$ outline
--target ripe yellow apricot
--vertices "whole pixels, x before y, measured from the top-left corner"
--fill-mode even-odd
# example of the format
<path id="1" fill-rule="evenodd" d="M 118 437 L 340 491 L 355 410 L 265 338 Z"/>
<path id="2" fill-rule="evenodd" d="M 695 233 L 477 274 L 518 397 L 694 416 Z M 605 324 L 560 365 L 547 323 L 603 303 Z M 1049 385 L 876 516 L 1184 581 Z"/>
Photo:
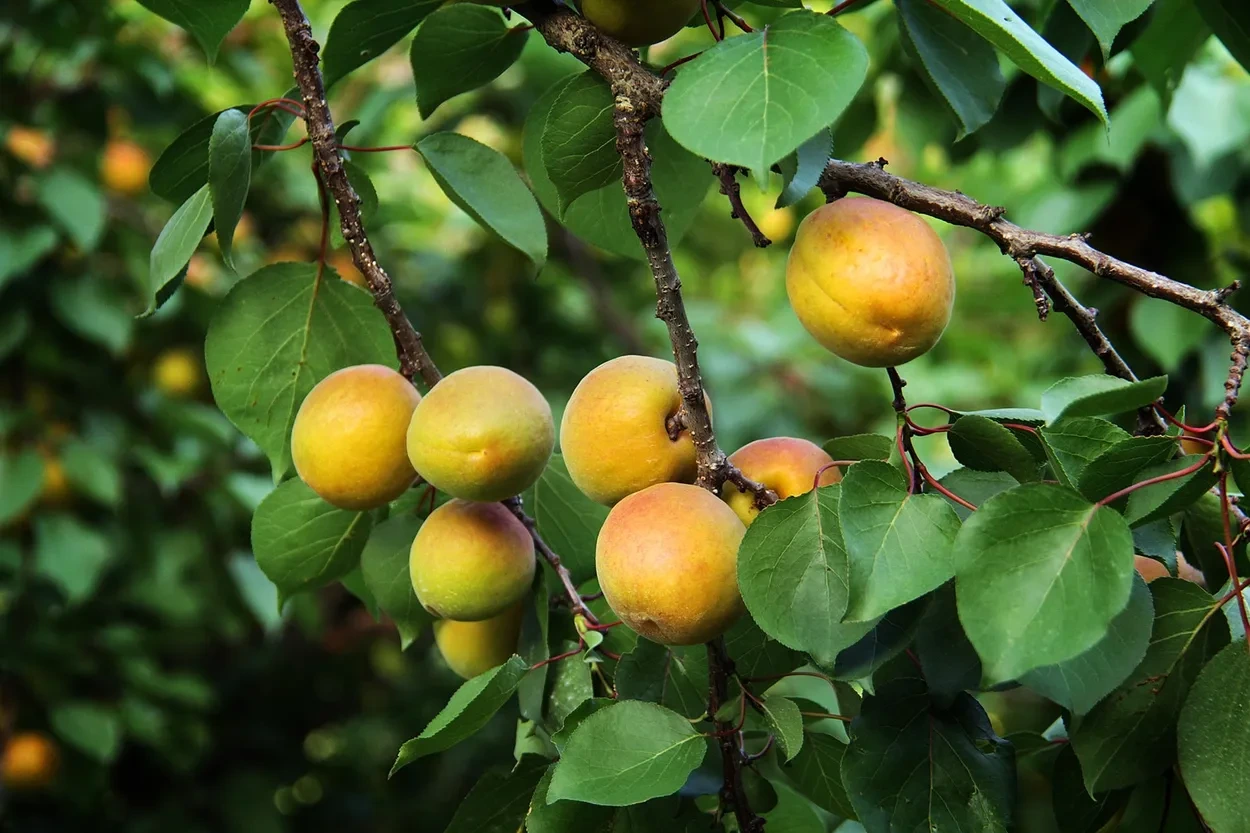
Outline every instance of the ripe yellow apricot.
<path id="1" fill-rule="evenodd" d="M 188 348 L 171 348 L 161 353 L 154 364 L 152 372 L 154 385 L 166 395 L 176 398 L 191 398 L 198 393 L 204 381 L 204 372 L 201 359 L 196 352 Z"/>
<path id="2" fill-rule="evenodd" d="M 129 140 L 112 140 L 106 146 L 101 159 L 100 173 L 102 182 L 106 188 L 115 192 L 127 195 L 139 194 L 146 189 L 151 165 L 150 156 L 144 148 Z"/>
<path id="3" fill-rule="evenodd" d="M 823 449 L 808 440 L 788 437 L 777 437 L 751 442 L 732 454 L 729 459 L 743 474 L 776 492 L 780 500 L 806 493 L 812 489 L 818 471 L 834 461 Z M 748 527 L 759 514 L 754 496 L 727 482 L 721 496 Z M 820 474 L 820 485 L 824 486 L 841 481 L 841 473 L 835 466 Z"/>
<path id="4" fill-rule="evenodd" d="M 10 128 L 5 135 L 5 146 L 9 153 L 33 168 L 40 169 L 47 167 L 52 161 L 55 155 L 55 143 L 47 133 L 38 129 L 19 125 Z"/>
<path id="5" fill-rule="evenodd" d="M 1134 560 L 1135 569 L 1148 584 L 1156 579 L 1172 576 L 1165 564 L 1155 559 L 1140 555 L 1136 555 Z M 1177 552 L 1177 577 L 1200 585 L 1205 587 L 1205 578 L 1202 573 L 1185 559 L 1184 555 Z"/>
<path id="6" fill-rule="evenodd" d="M 497 616 L 523 598 L 529 590 L 536 567 L 533 540 L 524 525 L 501 504 L 454 499 L 433 511 L 419 529 L 410 550 L 410 575 L 417 598 L 430 614 L 443 619 L 478 622 Z"/>
<path id="7" fill-rule="evenodd" d="M 1200 441 L 1200 438 L 1195 438 L 1188 435 L 1182 435 L 1180 439 L 1180 446 L 1184 455 L 1206 454 L 1210 450 L 1211 446 L 1207 443 Z"/>
<path id="8" fill-rule="evenodd" d="M 635 492 L 660 482 L 692 482 L 696 474 L 696 452 L 689 431 L 682 431 L 674 441 L 668 430 L 668 420 L 677 415 L 681 406 L 676 367 L 672 362 L 634 355 L 615 358 L 595 368 L 576 386 L 563 415 L 560 438 L 561 448 L 571 478 L 577 487 L 594 501 L 610 505 Z"/>
<path id="9" fill-rule="evenodd" d="M 646 46 L 665 40 L 680 31 L 691 19 L 700 6 L 700 0 L 581 0 L 581 11 L 584 16 L 607 34 L 631 46 Z"/>
<path id="10" fill-rule="evenodd" d="M 936 233 L 919 217 L 889 203 L 869 198 L 843 198 L 811 212 L 800 225 L 787 262 L 786 284 L 790 302 L 801 323 L 818 342 L 841 358 L 866 367 L 898 366 L 926 352 L 938 341 L 950 319 L 954 301 L 955 283 L 947 251 Z"/>
<path id="11" fill-rule="evenodd" d="M 381 365 L 357 365 L 331 373 L 311 390 L 301 405 L 293 425 L 291 443 L 293 461 L 300 478 L 325 501 L 344 509 L 372 509 L 396 498 L 411 485 L 416 476 L 404 450 L 405 429 L 421 397 L 411 384 L 396 371 Z"/>
<path id="12" fill-rule="evenodd" d="M 550 406 L 532 383 L 510 370 L 492 365 L 464 368 L 444 378 L 425 396 L 414 413 L 407 432 L 407 451 L 412 464 L 424 479 L 443 492 L 464 500 L 499 501 L 522 492 L 537 480 L 550 457 L 556 439 Z"/>
<path id="13" fill-rule="evenodd" d="M 518 603 L 497 616 L 482 621 L 464 622 L 445 619 L 434 621 L 433 630 L 436 644 L 445 662 L 456 674 L 465 679 L 470 679 L 507 661 L 517 650 L 524 609 L 524 604 Z"/>
<path id="14" fill-rule="evenodd" d="M 626 497 L 613 507 L 599 533 L 596 549 L 597 577 L 609 606 L 632 629 L 649 640 L 668 645 L 689 645 L 708 641 L 725 632 L 744 610 L 737 583 L 737 551 L 746 528 L 734 512 L 711 492 L 689 484 L 659 483 Z"/>
<path id="15" fill-rule="evenodd" d="M 9 789 L 19 791 L 39 790 L 51 784 L 55 778 L 59 767 L 59 750 L 53 741 L 39 732 L 18 732 L 13 735 L 5 746 L 0 761 L 0 782 Z"/>

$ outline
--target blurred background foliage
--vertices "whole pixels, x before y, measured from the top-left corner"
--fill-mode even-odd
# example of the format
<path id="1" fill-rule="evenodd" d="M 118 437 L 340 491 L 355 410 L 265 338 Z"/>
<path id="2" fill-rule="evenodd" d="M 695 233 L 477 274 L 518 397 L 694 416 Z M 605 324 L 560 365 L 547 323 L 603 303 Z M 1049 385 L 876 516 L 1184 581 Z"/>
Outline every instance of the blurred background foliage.
<path id="1" fill-rule="evenodd" d="M 25 737 L 47 777 L 0 792 L 0 829 L 157 831 L 439 830 L 488 762 L 509 759 L 516 715 L 503 715 L 473 741 L 385 780 L 395 749 L 439 709 L 458 682 L 423 640 L 402 654 L 395 632 L 337 585 L 276 610 L 276 592 L 249 555 L 249 516 L 273 484 L 264 458 L 210 403 L 202 362 L 203 334 L 218 300 L 235 281 L 209 236 L 193 260 L 181 290 L 154 316 L 143 319 L 148 250 L 173 208 L 145 187 L 150 164 L 185 127 L 223 108 L 282 95 L 292 79 L 286 43 L 270 6 L 256 1 L 213 65 L 184 33 L 131 0 L 8 0 L 0 14 L 0 705 L 0 744 Z M 1101 83 L 1112 115 L 1111 129 L 1004 63 L 1009 84 L 1002 109 L 988 126 L 964 139 L 899 42 L 896 18 L 885 0 L 839 17 L 871 50 L 870 78 L 835 132 L 835 154 L 848 160 L 888 159 L 891 171 L 1005 206 L 1016 223 L 1053 232 L 1087 231 L 1110 254 L 1205 288 L 1230 283 L 1250 261 L 1250 78 L 1217 40 L 1195 33 L 1192 60 L 1179 77 L 1161 76 L 1125 45 L 1154 36 L 1150 14 L 1124 29 L 1107 59 L 1063 2 L 1013 3 Z M 605 359 L 627 352 L 667 354 L 645 263 L 597 249 L 551 225 L 553 257 L 539 274 L 450 203 L 413 153 L 356 154 L 380 196 L 370 235 L 404 303 L 445 372 L 467 364 L 504 364 L 535 381 L 559 411 L 580 376 Z M 886 376 L 836 360 L 806 336 L 784 299 L 783 263 L 797 223 L 816 201 L 774 210 L 779 181 L 763 192 L 744 180 L 744 201 L 775 245 L 755 250 L 708 174 L 706 199 L 675 249 L 724 448 L 774 434 L 822 439 L 891 426 Z M 938 348 L 905 368 L 910 399 L 957 407 L 1030 406 L 1053 380 L 1101 368 L 1063 317 L 1040 323 L 1014 263 L 977 234 L 939 225 L 959 277 L 955 319 Z M 520 61 L 495 82 L 419 118 L 406 48 L 395 48 L 332 90 L 336 121 L 360 120 L 350 137 L 356 145 L 407 144 L 434 130 L 458 130 L 522 162 L 525 119 L 545 89 L 581 67 L 530 36 Z M 1062 267 L 1061 276 L 1099 319 L 1139 375 L 1170 374 L 1169 403 L 1206 416 L 1221 396 L 1229 344 L 1201 318 Z M 258 171 L 236 247 L 240 276 L 270 261 L 315 259 L 320 228 L 308 148 L 280 154 Z M 1001 730 L 1042 729 L 1055 717 L 1031 701 L 995 696 L 987 703 Z M 709 45 L 707 30 L 693 27 L 649 53 L 660 66 Z M 306 0 L 316 33 L 323 38 L 341 0 Z M 938 473 L 954 465 L 940 437 L 920 449 Z M 359 279 L 339 240 L 329 262 L 347 279 Z M 740 7 L 756 23 L 779 10 Z"/>

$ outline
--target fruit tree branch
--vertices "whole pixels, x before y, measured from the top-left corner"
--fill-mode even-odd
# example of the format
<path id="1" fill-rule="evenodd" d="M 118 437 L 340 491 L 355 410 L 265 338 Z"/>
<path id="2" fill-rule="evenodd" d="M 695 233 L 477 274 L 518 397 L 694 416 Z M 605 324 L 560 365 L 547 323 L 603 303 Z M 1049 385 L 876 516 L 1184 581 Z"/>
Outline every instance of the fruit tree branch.
<path id="1" fill-rule="evenodd" d="M 741 188 L 735 176 L 741 169 L 736 166 L 717 163 L 712 163 L 712 168 L 720 183 L 720 192 L 726 196 L 731 206 L 731 218 L 741 220 L 751 236 L 754 245 L 759 248 L 767 248 L 772 242 L 760 229 L 743 204 L 741 197 Z"/>
<path id="2" fill-rule="evenodd" d="M 740 833 L 764 833 L 765 821 L 753 813 L 742 779 L 741 768 L 744 761 L 737 739 L 740 731 L 734 731 L 734 724 L 717 722 L 715 737 L 721 753 L 724 778 L 720 796 L 721 808 L 732 807 Z M 726 652 L 723 637 L 707 643 L 709 672 L 708 716 L 713 718 L 728 698 L 728 681 L 734 674 L 733 662 Z M 745 704 L 746 692 L 744 687 L 743 698 Z"/>
<path id="3" fill-rule="evenodd" d="M 1039 289 L 1049 295 L 1055 308 L 1069 318 L 1111 375 L 1133 380 L 1134 374 L 1096 324 L 1093 311 L 1080 304 L 1037 256 L 1055 256 L 1086 268 L 1097 276 L 1113 280 L 1150 297 L 1165 300 L 1207 317 L 1228 335 L 1233 347 L 1224 400 L 1217 409 L 1217 418 L 1226 419 L 1235 403 L 1250 359 L 1250 321 L 1225 302 L 1236 285 L 1216 290 L 1203 290 L 1113 258 L 1089 245 L 1083 235 L 1054 235 L 1024 229 L 1004 219 L 1004 208 L 983 205 L 964 195 L 927 186 L 886 173 L 880 163 L 856 164 L 831 158 L 818 184 L 831 199 L 852 191 L 873 196 L 907 209 L 980 231 L 994 241 L 1019 264 L 1042 313 L 1045 298 L 1038 298 Z M 634 112 L 644 120 L 658 114 L 667 82 L 638 61 L 633 51 L 605 36 L 583 18 L 544 1 L 519 7 L 549 44 L 560 51 L 571 53 L 608 82 L 615 96 L 627 98 Z M 834 13 L 858 1 L 849 0 L 834 7 Z M 1151 417 L 1150 429 L 1160 428 Z"/>
<path id="4" fill-rule="evenodd" d="M 346 175 L 331 113 L 326 100 L 323 79 L 318 65 L 320 49 L 298 0 L 270 0 L 281 16 L 293 61 L 295 77 L 304 103 L 307 133 L 314 150 L 315 166 L 339 209 L 342 233 L 351 250 L 355 264 L 365 276 L 376 305 L 386 317 L 396 344 L 402 372 L 413 382 L 419 377 L 429 388 L 438 383 L 442 375 L 424 346 L 422 339 L 395 298 L 390 278 L 377 262 L 360 215 L 359 200 Z M 597 620 L 586 606 L 558 556 L 542 538 L 533 519 L 525 513 L 518 496 L 503 502 L 505 506 L 527 528 L 536 548 L 560 578 L 574 613 L 580 613 L 594 624 Z"/>
<path id="5" fill-rule="evenodd" d="M 429 388 L 441 380 L 441 375 L 423 344 L 421 336 L 405 315 L 394 294 L 391 279 L 378 263 L 363 226 L 359 206 L 359 199 L 347 177 L 335 132 L 335 126 L 326 99 L 323 79 L 319 67 L 319 46 L 298 0 L 270 0 L 281 16 L 293 61 L 294 73 L 303 102 L 308 136 L 314 150 L 315 163 L 338 209 L 342 234 L 350 249 L 354 263 L 364 276 L 377 306 L 387 319 L 395 340 L 402 373 L 412 381 L 420 377 Z"/>
<path id="6" fill-rule="evenodd" d="M 1233 346 L 1232 363 L 1225 385 L 1226 397 L 1217 409 L 1217 418 L 1226 419 L 1237 399 L 1250 351 L 1250 321 L 1226 303 L 1228 296 L 1238 285 L 1215 290 L 1204 290 L 1119 260 L 1091 246 L 1084 235 L 1057 235 L 1025 229 L 1003 218 L 1004 208 L 984 205 L 960 193 L 942 190 L 886 173 L 881 162 L 859 164 L 830 159 L 821 177 L 819 186 L 831 198 L 853 191 L 891 202 L 895 205 L 979 231 L 997 243 L 1003 252 L 1017 261 L 1029 279 L 1030 271 L 1061 312 L 1068 315 L 1111 374 L 1131 379 L 1133 374 L 1095 324 L 1093 312 L 1079 304 L 1055 278 L 1052 270 L 1036 258 L 1049 255 L 1079 265 L 1101 278 L 1112 280 L 1147 296 L 1170 302 L 1208 318 L 1227 334 Z"/>

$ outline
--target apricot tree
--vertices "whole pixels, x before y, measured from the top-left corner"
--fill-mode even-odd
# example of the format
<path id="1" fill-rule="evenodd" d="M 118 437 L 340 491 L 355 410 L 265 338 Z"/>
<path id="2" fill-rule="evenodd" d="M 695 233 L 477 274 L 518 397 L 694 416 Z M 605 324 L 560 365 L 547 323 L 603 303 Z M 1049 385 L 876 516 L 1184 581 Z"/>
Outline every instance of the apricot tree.
<path id="1" fill-rule="evenodd" d="M 1237 284 L 1201 289 L 1114 258 L 1086 236 L 1028 230 L 1007 219 L 1007 209 L 892 175 L 885 160 L 857 163 L 831 158 L 831 136 L 870 70 L 867 50 L 837 19 L 855 0 L 818 14 L 798 2 L 584 3 L 583 13 L 542 1 L 496 10 L 427 0 L 353 0 L 334 21 L 323 50 L 296 0 L 271 0 L 288 39 L 297 87 L 260 104 L 241 104 L 189 129 L 155 165 L 153 187 L 184 200 L 153 248 L 152 305 L 172 293 L 198 240 L 212 222 L 227 260 L 256 163 L 310 144 L 326 239 L 332 215 L 369 292 L 329 278 L 324 247 L 317 263 L 270 265 L 238 283 L 217 312 L 205 349 L 214 395 L 224 413 L 269 456 L 279 484 L 252 521 L 256 559 L 284 598 L 361 571 L 366 591 L 408 642 L 435 617 L 436 644 L 466 681 L 437 716 L 399 750 L 394 769 L 464 741 L 516 696 L 521 717 L 514 768 L 480 783 L 451 827 L 532 830 L 821 830 L 845 818 L 869 831 L 1014 829 L 1018 780 L 1031 772 L 1050 784 L 1060 814 L 1137 830 L 1190 822 L 1221 833 L 1249 830 L 1248 703 L 1245 518 L 1233 490 L 1250 472 L 1228 429 L 1250 353 L 1250 322 L 1232 304 Z M 626 223 L 650 270 L 674 361 L 625 356 L 590 370 L 565 410 L 557 456 L 550 409 L 530 383 L 503 368 L 468 368 L 445 377 L 397 299 L 369 238 L 360 197 L 373 189 L 343 153 L 404 149 L 349 146 L 325 90 L 420 27 L 412 52 L 421 111 L 496 78 L 517 56 L 503 41 L 529 30 L 586 66 L 540 100 L 524 180 L 505 156 L 455 132 L 426 135 L 413 146 L 453 202 L 540 268 L 547 256 L 547 219 L 598 242 Z M 843 360 L 884 369 L 894 393 L 895 433 L 831 438 L 822 449 L 779 438 L 728 456 L 719 446 L 656 179 L 677 169 L 664 188 L 678 202 L 682 177 L 713 175 L 756 246 L 771 243 L 742 203 L 740 174 L 763 183 L 780 176 L 790 203 L 818 188 L 828 201 L 801 224 L 786 275 L 793 310 L 814 338 Z M 958 311 L 950 259 L 926 217 L 983 233 L 1017 264 L 1039 317 L 1060 312 L 1100 359 L 1107 374 L 1064 379 L 1020 408 L 973 411 L 907 401 L 900 366 L 933 347 Z M 1100 85 L 1002 0 L 897 0 L 899 35 L 964 133 L 985 126 L 1004 95 L 999 56 L 1109 124 Z M 1047 260 L 1082 266 L 1100 279 L 1198 314 L 1225 332 L 1233 348 L 1222 400 L 1208 421 L 1166 409 L 1166 377 L 1139 379 Z M 1109 51 L 1119 32 L 1157 39 L 1137 57 L 1146 83 L 1168 97 L 1192 50 L 1162 48 L 1177 20 L 1218 36 L 1243 64 L 1250 61 L 1246 8 L 1233 0 L 1171 1 L 1130 3 L 1069 0 L 1078 22 Z M 1045 735 L 999 736 L 973 692 L 1028 687 L 1064 710 Z M 215 50 L 248 4 L 216 0 L 191 17 L 169 0 L 143 0 Z M 714 46 L 661 68 L 631 48 L 665 38 L 689 18 L 712 31 Z M 962 468 L 935 478 L 914 440 L 943 434 Z M 396 377 L 366 366 L 391 365 L 426 397 L 394 391 Z M 1144 556 L 1170 573 L 1145 584 L 1134 561 Z M 1183 553 L 1203 582 L 1173 579 Z M 601 212 L 577 211 L 578 201 L 593 193 Z M 308 137 L 282 143 L 295 118 Z"/>

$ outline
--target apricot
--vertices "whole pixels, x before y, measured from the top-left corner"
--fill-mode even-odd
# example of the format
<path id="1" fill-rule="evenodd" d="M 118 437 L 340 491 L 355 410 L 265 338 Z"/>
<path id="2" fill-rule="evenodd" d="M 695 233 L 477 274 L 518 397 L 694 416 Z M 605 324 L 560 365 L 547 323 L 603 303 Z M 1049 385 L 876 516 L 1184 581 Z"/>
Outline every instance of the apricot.
<path id="1" fill-rule="evenodd" d="M 338 370 L 321 380 L 306 396 L 296 416 L 292 430 L 291 445 L 293 462 L 301 479 L 325 501 L 344 509 L 372 509 L 395 499 L 411 485 L 416 476 L 405 452 L 404 433 L 421 396 L 398 372 L 381 365 L 359 365 Z"/>
<path id="2" fill-rule="evenodd" d="M 751 442 L 732 454 L 729 459 L 743 474 L 776 492 L 779 500 L 806 493 L 812 489 L 818 471 L 834 461 L 823 449 L 808 440 L 788 437 L 777 437 Z M 727 482 L 721 496 L 748 527 L 761 511 L 755 505 L 754 496 Z M 835 467 L 829 467 L 820 474 L 820 485 L 824 486 L 841 481 L 841 472 Z"/>
<path id="3" fill-rule="evenodd" d="M 407 451 L 412 464 L 425 480 L 453 497 L 479 501 L 498 501 L 523 492 L 536 481 L 544 469 L 554 446 L 555 435 L 551 408 L 535 386 L 516 373 L 502 367 L 479 366 L 462 369 L 444 378 L 426 395 L 414 412 L 407 433 Z"/>
<path id="4" fill-rule="evenodd" d="M 146 189 L 152 160 L 144 148 L 129 140 L 112 140 L 106 146 L 102 156 L 100 169 L 101 181 L 108 190 L 127 195 L 135 195 L 141 193 Z"/>
<path id="5" fill-rule="evenodd" d="M 1182 435 L 1180 439 L 1180 444 L 1183 454 L 1188 455 L 1205 454 L 1211 449 L 1211 445 L 1206 442 L 1201 441 L 1202 438 L 1197 438 L 1186 435 Z"/>
<path id="6" fill-rule="evenodd" d="M 917 357 L 936 345 L 951 317 L 956 286 L 947 251 L 936 233 L 919 217 L 894 205 L 871 198 L 843 198 L 813 211 L 800 224 L 786 266 L 786 287 L 792 307 L 806 330 L 827 349 L 850 362 L 868 367 L 898 366 Z"/>
<path id="7" fill-rule="evenodd" d="M 55 779 L 59 766 L 59 750 L 53 741 L 41 733 L 28 731 L 15 733 L 4 747 L 0 760 L 0 781 L 6 788 L 17 791 L 37 790 L 47 787 Z"/>
<path id="8" fill-rule="evenodd" d="M 613 507 L 599 533 L 596 549 L 597 576 L 607 603 L 626 625 L 649 640 L 668 645 L 689 645 L 709 641 L 725 632 L 745 610 L 737 586 L 737 551 L 746 528 L 732 509 L 710 492 L 689 484 L 659 483 L 627 496 Z"/>
<path id="9" fill-rule="evenodd" d="M 581 0 L 581 11 L 584 16 L 607 34 L 631 46 L 637 47 L 651 45 L 667 39 L 678 32 L 689 22 L 700 7 L 700 0 Z"/>
<path id="10" fill-rule="evenodd" d="M 204 380 L 204 373 L 202 361 L 196 352 L 187 348 L 171 348 L 161 353 L 153 365 L 152 375 L 155 386 L 167 395 L 176 398 L 187 398 L 195 396 L 199 392 Z"/>
<path id="11" fill-rule="evenodd" d="M 536 568 L 533 540 L 525 526 L 502 504 L 467 501 L 456 498 L 437 508 L 422 524 L 411 546 L 409 565 L 414 590 L 421 604 L 433 615 L 442 619 L 477 622 L 498 616 L 528 593 Z"/>
<path id="12" fill-rule="evenodd" d="M 55 141 L 45 132 L 35 128 L 18 125 L 10 128 L 5 135 L 4 144 L 9 153 L 31 167 L 37 169 L 47 168 L 55 156 Z"/>
<path id="13" fill-rule="evenodd" d="M 465 622 L 444 619 L 435 621 L 433 627 L 435 642 L 445 662 L 456 674 L 465 679 L 470 679 L 507 661 L 517 650 L 524 609 L 524 604 L 518 603 L 496 616 L 486 620 Z"/>
<path id="14" fill-rule="evenodd" d="M 696 474 L 696 452 L 689 431 L 683 431 L 673 440 L 667 422 L 678 414 L 682 404 L 675 364 L 650 357 L 632 355 L 615 358 L 595 368 L 576 386 L 563 415 L 560 438 L 564 460 L 574 484 L 593 501 L 611 505 L 630 494 L 661 482 L 692 482 Z"/>
<path id="15" fill-rule="evenodd" d="M 1134 561 L 1136 570 L 1148 584 L 1158 578 L 1170 577 L 1171 575 L 1166 565 L 1155 559 L 1140 555 L 1136 555 Z M 1183 554 L 1177 552 L 1177 577 L 1187 580 L 1205 587 L 1205 578 L 1201 572 L 1190 564 Z"/>

